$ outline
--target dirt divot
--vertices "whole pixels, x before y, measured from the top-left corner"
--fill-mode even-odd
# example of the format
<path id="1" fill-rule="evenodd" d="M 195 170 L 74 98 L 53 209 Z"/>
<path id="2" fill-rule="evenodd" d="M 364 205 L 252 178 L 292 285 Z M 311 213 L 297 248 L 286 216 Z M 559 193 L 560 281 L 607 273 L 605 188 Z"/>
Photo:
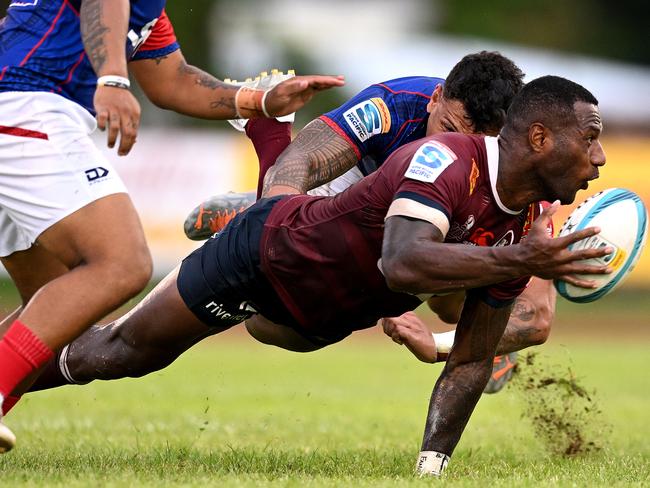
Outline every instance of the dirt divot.
<path id="1" fill-rule="evenodd" d="M 569 365 L 552 363 L 545 357 L 535 352 L 520 355 L 516 370 L 512 380 L 513 385 L 522 398 L 524 405 L 523 417 L 530 421 L 536 434 L 551 453 L 569 457 L 600 450 L 604 447 L 604 441 L 611 428 L 604 420 L 596 398 L 595 391 L 590 391 L 583 387 Z"/>

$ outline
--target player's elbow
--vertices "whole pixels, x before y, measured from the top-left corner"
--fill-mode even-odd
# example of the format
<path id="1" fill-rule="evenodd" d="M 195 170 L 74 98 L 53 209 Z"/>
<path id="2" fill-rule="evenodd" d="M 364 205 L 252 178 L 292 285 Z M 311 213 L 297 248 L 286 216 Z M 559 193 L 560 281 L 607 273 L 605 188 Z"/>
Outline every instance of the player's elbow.
<path id="1" fill-rule="evenodd" d="M 527 330 L 525 347 L 544 344 L 548 339 L 555 313 L 554 307 L 550 304 L 544 301 L 535 302 L 527 299 L 520 299 L 517 305 L 519 312 L 520 321 L 527 317 L 531 318 Z"/>
<path id="2" fill-rule="evenodd" d="M 406 266 L 398 256 L 383 256 L 380 264 L 380 268 L 385 277 L 386 283 L 389 289 L 395 292 L 408 293 L 418 293 L 417 287 L 418 283 L 413 272 L 411 271 L 410 267 Z"/>
<path id="3" fill-rule="evenodd" d="M 537 307 L 535 315 L 535 322 L 534 327 L 536 332 L 532 337 L 533 345 L 540 345 L 545 343 L 549 339 L 552 324 L 554 317 L 554 309 L 546 305 L 542 305 Z"/>
<path id="4" fill-rule="evenodd" d="M 157 107 L 166 110 L 175 110 L 176 105 L 173 100 L 173 96 L 170 96 L 170 92 L 165 92 L 164 90 L 156 89 L 150 89 L 146 91 L 146 95 L 149 101 Z"/>

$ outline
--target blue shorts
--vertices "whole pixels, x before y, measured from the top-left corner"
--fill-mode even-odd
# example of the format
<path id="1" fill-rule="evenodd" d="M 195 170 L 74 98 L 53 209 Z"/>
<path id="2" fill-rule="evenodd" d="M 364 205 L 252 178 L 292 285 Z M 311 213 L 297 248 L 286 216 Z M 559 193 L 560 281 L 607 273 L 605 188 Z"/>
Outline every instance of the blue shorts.
<path id="1" fill-rule="evenodd" d="M 261 270 L 259 248 L 265 221 L 279 197 L 261 200 L 244 212 L 238 215 L 220 232 L 206 241 L 203 245 L 183 260 L 177 279 L 178 291 L 187 306 L 205 325 L 219 327 L 229 327 L 242 322 L 256 313 L 262 313 L 273 322 L 293 324 L 294 320 L 281 303 L 279 298 Z"/>

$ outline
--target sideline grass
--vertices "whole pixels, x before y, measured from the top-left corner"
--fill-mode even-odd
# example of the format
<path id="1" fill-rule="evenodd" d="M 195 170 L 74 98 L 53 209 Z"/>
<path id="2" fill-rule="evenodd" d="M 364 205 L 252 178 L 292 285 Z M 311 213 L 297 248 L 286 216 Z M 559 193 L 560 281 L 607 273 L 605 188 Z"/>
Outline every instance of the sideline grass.
<path id="1" fill-rule="evenodd" d="M 441 367 L 414 362 L 405 350 L 381 340 L 356 339 L 321 352 L 299 355 L 263 346 L 232 335 L 199 346 L 166 370 L 142 379 L 69 387 L 28 396 L 6 420 L 19 436 L 19 447 L 0 458 L 1 486 L 400 486 L 428 486 L 434 480 L 414 478 L 412 470 L 419 447 L 429 394 Z M 614 427 L 603 451 L 567 460 L 549 455 L 523 415 L 521 398 L 511 390 L 482 399 L 452 459 L 444 484 L 451 486 L 625 486 L 650 484 L 650 445 L 647 413 L 650 409 L 649 353 L 646 344 L 626 346 L 624 355 L 596 344 L 572 345 L 568 348 L 553 346 L 543 349 L 553 362 L 570 363 L 587 388 L 595 389 L 606 420 Z"/>

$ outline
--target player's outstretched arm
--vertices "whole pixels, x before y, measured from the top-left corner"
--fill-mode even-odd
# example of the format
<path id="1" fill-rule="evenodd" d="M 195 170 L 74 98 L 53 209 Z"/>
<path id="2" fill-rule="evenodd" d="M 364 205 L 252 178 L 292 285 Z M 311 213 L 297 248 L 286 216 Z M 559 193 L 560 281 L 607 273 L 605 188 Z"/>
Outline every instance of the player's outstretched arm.
<path id="1" fill-rule="evenodd" d="M 497 347 L 496 354 L 501 355 L 521 350 L 533 346 L 543 344 L 548 338 L 555 312 L 556 293 L 551 281 L 536 278 L 532 278 L 531 282 L 521 295 L 516 298 L 505 330 Z M 395 342 L 406 347 L 416 358 L 423 362 L 432 363 L 446 359 L 448 344 L 444 343 L 440 352 L 441 345 L 437 344 L 436 339 L 429 327 L 420 317 L 413 312 L 407 312 L 401 316 L 382 319 L 382 326 L 385 333 Z M 436 297 L 442 300 L 446 297 Z"/>
<path id="2" fill-rule="evenodd" d="M 433 390 L 430 402 L 420 456 L 418 460 L 418 471 L 422 474 L 438 475 L 442 472 L 455 448 L 474 408 L 490 376 L 496 348 L 506 326 L 511 307 L 494 308 L 483 302 L 477 292 L 469 292 L 458 326 L 454 344 L 442 373 Z"/>
<path id="3" fill-rule="evenodd" d="M 181 51 L 177 50 L 171 54 L 153 59 L 144 59 L 131 62 L 129 66 L 147 97 L 157 106 L 190 116 L 207 119 L 224 120 L 236 118 L 272 117 L 289 114 L 301 108 L 319 91 L 343 85 L 345 80 L 340 76 L 297 76 L 281 82 L 265 94 L 263 90 L 244 88 L 237 94 L 241 87 L 228 84 L 194 66 L 187 63 Z"/>
<path id="4" fill-rule="evenodd" d="M 128 89 L 127 68 L 124 41 L 127 33 L 130 5 L 128 0 L 115 0 L 108 5 L 100 0 L 85 0 L 81 3 L 80 14 L 80 24 L 81 36 L 86 53 L 99 80 L 94 97 L 94 104 L 98 127 L 102 130 L 108 129 L 108 146 L 113 148 L 120 134 L 118 154 L 126 156 L 135 142 L 140 120 L 140 105 Z M 106 76 L 112 77 L 108 85 L 103 84 Z"/>
<path id="5" fill-rule="evenodd" d="M 353 148 L 348 141 L 338 134 L 322 120 L 316 119 L 303 128 L 289 146 L 279 156 L 274 166 L 269 169 L 265 178 L 263 196 L 268 197 L 276 195 L 291 193 L 302 193 L 326 183 L 341 175 L 358 164 L 358 158 Z"/>
<path id="6" fill-rule="evenodd" d="M 567 275 L 580 274 L 606 274 L 612 271 L 606 266 L 592 266 L 580 261 L 612 253 L 612 248 L 573 250 L 566 249 L 570 244 L 596 234 L 598 229 L 588 228 L 560 238 L 549 238 L 546 229 L 551 212 L 544 219 L 544 213 L 533 225 L 526 239 L 519 244 L 502 247 L 486 247 L 443 243 L 443 233 L 431 223 L 397 215 L 386 218 L 382 254 L 382 268 L 389 287 L 393 290 L 415 294 L 448 292 L 474 288 L 531 275 L 546 279 L 561 278 L 578 286 L 589 288 L 595 286 L 593 281 L 579 279 Z"/>

